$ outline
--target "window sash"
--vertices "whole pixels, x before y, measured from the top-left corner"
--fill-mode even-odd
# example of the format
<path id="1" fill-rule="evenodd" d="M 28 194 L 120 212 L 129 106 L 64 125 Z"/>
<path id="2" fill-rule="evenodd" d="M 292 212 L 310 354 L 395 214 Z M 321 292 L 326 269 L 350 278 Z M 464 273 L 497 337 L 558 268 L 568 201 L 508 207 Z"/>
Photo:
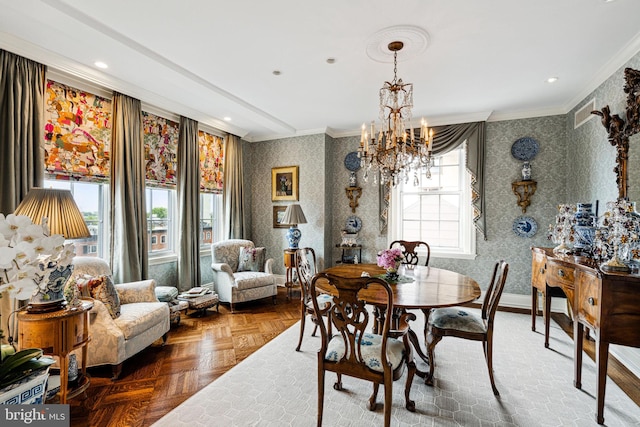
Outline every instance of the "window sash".
<path id="1" fill-rule="evenodd" d="M 442 156 L 435 157 L 432 169 L 432 179 L 426 184 L 431 186 L 417 189 L 411 185 L 405 187 L 402 183 L 392 190 L 387 240 L 420 240 L 429 243 L 432 257 L 475 258 L 475 233 L 472 216 L 470 175 L 465 168 L 465 145 Z M 441 201 L 449 199 L 449 204 L 436 204 L 437 210 L 429 212 L 434 206 L 423 202 L 428 199 Z M 448 211 L 441 206 L 457 205 L 456 212 Z M 457 233 L 443 233 L 446 228 L 453 226 L 457 229 Z M 413 201 L 413 211 L 406 211 L 406 203 Z M 446 168 L 458 168 L 456 175 L 446 172 Z M 458 183 L 456 190 L 449 184 L 453 181 Z M 455 154 L 457 159 L 454 163 L 451 157 Z M 422 173 L 421 185 L 425 179 Z M 450 220 L 455 215 L 457 220 Z"/>

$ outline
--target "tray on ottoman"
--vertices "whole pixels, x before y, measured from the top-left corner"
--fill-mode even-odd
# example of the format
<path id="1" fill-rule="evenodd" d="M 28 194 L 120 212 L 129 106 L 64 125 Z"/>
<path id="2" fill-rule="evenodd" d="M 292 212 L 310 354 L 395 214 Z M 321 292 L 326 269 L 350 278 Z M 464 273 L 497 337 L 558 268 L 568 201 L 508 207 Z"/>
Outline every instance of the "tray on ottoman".
<path id="1" fill-rule="evenodd" d="M 190 310 L 195 310 L 197 315 L 204 315 L 207 309 L 216 306 L 216 311 L 219 311 L 219 296 L 215 293 L 208 293 L 200 296 L 192 297 L 179 296 L 178 299 L 187 302 Z"/>

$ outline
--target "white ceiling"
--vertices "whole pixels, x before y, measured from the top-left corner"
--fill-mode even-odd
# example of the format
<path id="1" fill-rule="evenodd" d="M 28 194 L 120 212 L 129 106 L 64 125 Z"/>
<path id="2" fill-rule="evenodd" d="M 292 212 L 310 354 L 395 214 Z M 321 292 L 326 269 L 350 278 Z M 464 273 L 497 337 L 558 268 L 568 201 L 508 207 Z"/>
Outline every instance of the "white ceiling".
<path id="1" fill-rule="evenodd" d="M 501 120 L 566 113 L 640 50 L 640 0 L 407 0 L 399 1 L 361 0 L 224 0 L 0 0 L 0 47 L 99 85 L 140 99 L 145 103 L 198 121 L 253 141 L 323 132 L 336 136 L 357 134 L 361 124 L 378 118 L 378 89 L 393 76 L 392 56 L 383 52 L 389 62 L 375 61 L 367 53 L 367 47 L 385 46 L 396 38 L 408 43 L 398 56 L 398 77 L 414 84 L 414 117 L 416 124 L 423 115 L 431 125 L 479 120 Z M 427 32 L 427 48 L 417 53 L 415 40 L 402 38 L 406 32 L 385 31 L 397 25 Z M 99 59 L 110 66 L 102 71 L 93 65 Z M 545 81 L 551 76 L 560 79 L 552 85 Z M 327 58 L 335 58 L 335 64 L 327 64 Z"/>

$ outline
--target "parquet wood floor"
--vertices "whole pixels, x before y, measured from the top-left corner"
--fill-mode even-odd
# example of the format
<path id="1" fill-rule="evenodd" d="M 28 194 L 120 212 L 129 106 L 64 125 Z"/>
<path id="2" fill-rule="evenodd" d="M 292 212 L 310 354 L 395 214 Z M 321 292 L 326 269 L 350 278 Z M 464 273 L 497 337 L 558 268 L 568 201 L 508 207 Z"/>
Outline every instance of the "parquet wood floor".
<path id="1" fill-rule="evenodd" d="M 111 370 L 107 367 L 89 368 L 91 382 L 86 399 L 76 398 L 70 401 L 71 409 L 71 427 L 106 426 L 138 427 L 149 426 L 211 382 L 299 320 L 299 292 L 287 301 L 285 288 L 279 289 L 277 304 L 273 305 L 270 299 L 238 304 L 234 314 L 230 313 L 228 305 L 221 304 L 219 314 L 212 308 L 202 317 L 182 316 L 180 325 L 172 325 L 167 343 L 164 347 L 161 340 L 124 362 L 121 377 L 116 382 L 110 379 Z"/>
<path id="2" fill-rule="evenodd" d="M 181 324 L 172 326 L 167 345 L 161 347 L 161 340 L 125 362 L 120 378 L 115 382 L 110 380 L 111 368 L 90 368 L 91 380 L 86 399 L 75 398 L 71 402 L 71 427 L 98 426 L 141 427 L 150 425 L 299 320 L 299 293 L 288 302 L 284 288 L 279 288 L 277 304 L 273 305 L 269 299 L 237 305 L 235 314 L 230 313 L 227 306 L 221 305 L 219 314 L 210 309 L 204 317 L 182 316 Z M 610 355 L 608 375 L 640 406 L 640 380 Z M 572 335 L 571 323 L 565 314 L 552 313 L 553 317 L 568 335 Z M 585 351 L 593 360 L 593 344 L 585 343 Z"/>

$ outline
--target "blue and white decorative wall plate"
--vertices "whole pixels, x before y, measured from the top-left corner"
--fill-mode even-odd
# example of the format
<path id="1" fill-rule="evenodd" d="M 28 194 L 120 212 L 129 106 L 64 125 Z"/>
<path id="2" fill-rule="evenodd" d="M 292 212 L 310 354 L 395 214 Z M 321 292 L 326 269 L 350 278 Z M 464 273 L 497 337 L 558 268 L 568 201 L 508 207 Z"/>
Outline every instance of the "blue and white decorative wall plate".
<path id="1" fill-rule="evenodd" d="M 348 233 L 358 233 L 360 230 L 362 226 L 362 220 L 358 217 L 354 215 L 348 217 L 346 222 L 345 229 Z"/>
<path id="2" fill-rule="evenodd" d="M 524 137 L 515 141 L 512 145 L 511 150 L 512 156 L 518 160 L 525 161 L 530 161 L 538 154 L 539 148 L 538 142 L 534 139 L 530 137 Z"/>
<path id="3" fill-rule="evenodd" d="M 358 156 L 358 152 L 350 152 L 345 156 L 344 163 L 345 167 L 350 171 L 354 172 L 359 170 L 361 166 L 361 160 Z"/>
<path id="4" fill-rule="evenodd" d="M 532 218 L 528 216 L 520 216 L 514 220 L 512 227 L 513 232 L 518 236 L 523 237 L 531 237 L 535 235 L 537 231 L 538 226 L 536 221 Z"/>

